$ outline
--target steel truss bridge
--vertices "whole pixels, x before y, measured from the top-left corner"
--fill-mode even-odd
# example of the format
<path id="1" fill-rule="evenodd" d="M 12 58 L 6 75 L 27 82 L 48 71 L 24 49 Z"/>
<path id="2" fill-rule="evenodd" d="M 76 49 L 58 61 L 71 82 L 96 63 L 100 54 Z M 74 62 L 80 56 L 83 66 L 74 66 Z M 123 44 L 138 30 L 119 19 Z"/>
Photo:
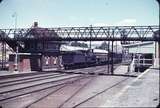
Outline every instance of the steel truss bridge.
<path id="1" fill-rule="evenodd" d="M 36 31 L 37 32 L 33 31 L 33 28 L 29 28 L 11 29 L 0 29 L 0 41 L 12 40 L 21 41 L 28 41 L 32 40 L 43 41 L 159 41 L 159 37 L 153 36 L 154 33 L 158 30 L 159 30 L 159 26 L 157 25 L 153 25 L 155 26 L 115 26 L 97 27 L 91 27 L 93 26 L 87 27 L 69 27 L 51 28 L 37 28 Z"/>
<path id="2" fill-rule="evenodd" d="M 154 25 L 152 26 L 116 26 L 96 27 L 92 27 L 94 26 L 86 27 L 69 27 L 49 28 L 29 28 L 9 29 L 0 29 L 0 42 L 2 43 L 1 47 L 2 51 L 2 59 L 1 57 L 2 63 L 2 68 L 5 67 L 4 64 L 6 61 L 6 44 L 7 44 L 15 51 L 16 51 L 16 47 L 19 46 L 19 43 L 24 43 L 28 44 L 28 43 L 37 41 L 41 42 L 48 41 L 107 41 L 112 43 L 112 48 L 111 52 L 113 52 L 113 42 L 116 41 L 121 41 L 121 44 L 128 44 L 132 42 L 147 41 L 154 41 L 158 42 L 160 41 L 159 32 L 156 32 L 159 30 L 159 26 L 158 25 Z M 113 63 L 112 61 L 111 73 L 113 74 Z M 113 61 L 113 56 L 111 58 Z"/>

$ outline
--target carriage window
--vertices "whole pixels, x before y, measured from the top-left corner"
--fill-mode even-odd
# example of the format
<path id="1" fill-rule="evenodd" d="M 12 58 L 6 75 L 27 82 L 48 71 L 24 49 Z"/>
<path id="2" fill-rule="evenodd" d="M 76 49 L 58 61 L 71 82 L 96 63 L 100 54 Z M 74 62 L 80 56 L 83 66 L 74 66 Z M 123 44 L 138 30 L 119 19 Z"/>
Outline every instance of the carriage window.
<path id="1" fill-rule="evenodd" d="M 54 65 L 58 64 L 57 63 L 57 57 L 56 57 L 52 60 L 54 60 Z"/>
<path id="2" fill-rule="evenodd" d="M 48 65 L 49 63 L 49 57 L 45 57 L 45 64 Z"/>
<path id="3" fill-rule="evenodd" d="M 41 43 L 38 43 L 37 45 L 37 49 L 42 49 L 42 47 L 43 47 Z"/>

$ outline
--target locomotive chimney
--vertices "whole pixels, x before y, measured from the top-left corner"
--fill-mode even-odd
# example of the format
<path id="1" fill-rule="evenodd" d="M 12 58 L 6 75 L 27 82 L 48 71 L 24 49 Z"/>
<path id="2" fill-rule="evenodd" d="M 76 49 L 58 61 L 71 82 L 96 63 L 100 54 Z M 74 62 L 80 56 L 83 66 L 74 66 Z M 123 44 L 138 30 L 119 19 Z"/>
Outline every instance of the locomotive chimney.
<path id="1" fill-rule="evenodd" d="M 36 28 L 34 27 L 38 27 L 38 22 L 34 22 L 34 23 L 33 27 Z"/>

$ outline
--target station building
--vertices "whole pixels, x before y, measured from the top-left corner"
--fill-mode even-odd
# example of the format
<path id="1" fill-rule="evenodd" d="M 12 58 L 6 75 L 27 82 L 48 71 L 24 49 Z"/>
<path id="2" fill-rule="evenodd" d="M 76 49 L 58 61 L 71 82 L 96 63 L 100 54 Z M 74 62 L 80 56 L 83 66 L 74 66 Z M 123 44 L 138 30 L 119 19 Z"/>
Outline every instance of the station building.
<path id="1" fill-rule="evenodd" d="M 51 41 L 46 41 L 48 42 L 41 40 L 43 41 L 27 41 L 24 43 L 22 48 L 20 44 L 17 53 L 13 53 L 9 55 L 9 70 L 12 71 L 16 70 L 21 72 L 30 71 L 42 71 L 59 70 L 60 67 L 61 69 L 61 63 L 60 48 L 61 42 Z M 49 30 L 45 28 L 42 28 L 38 27 L 38 23 L 36 22 L 35 22 L 33 27 L 28 31 L 27 35 L 34 38 L 38 38 L 42 36 L 43 38 L 51 36 L 59 36 L 53 31 L 55 30 Z"/>

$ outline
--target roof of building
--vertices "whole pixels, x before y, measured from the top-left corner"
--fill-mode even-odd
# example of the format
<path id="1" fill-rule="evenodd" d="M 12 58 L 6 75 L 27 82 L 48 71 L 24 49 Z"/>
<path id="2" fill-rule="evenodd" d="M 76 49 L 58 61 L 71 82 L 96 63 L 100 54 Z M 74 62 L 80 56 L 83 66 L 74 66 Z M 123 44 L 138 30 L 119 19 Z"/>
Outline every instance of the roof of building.
<path id="1" fill-rule="evenodd" d="M 108 51 L 100 49 L 93 49 L 93 52 L 96 53 L 108 53 Z"/>
<path id="2" fill-rule="evenodd" d="M 124 47 L 133 47 L 142 46 L 146 45 L 153 44 L 153 42 L 141 42 L 132 44 L 124 45 L 122 46 Z"/>
<path id="3" fill-rule="evenodd" d="M 34 22 L 34 24 L 31 28 L 27 33 L 27 35 L 31 35 L 35 37 L 52 37 L 50 36 L 58 37 L 58 34 L 52 29 L 39 27 L 38 24 L 38 22 Z"/>
<path id="4" fill-rule="evenodd" d="M 61 45 L 60 50 L 63 51 L 88 51 L 90 49 L 88 48 L 79 47 L 75 46 L 77 47 L 73 46 L 65 45 Z M 93 49 L 93 52 L 96 53 L 108 53 L 108 51 L 100 49 Z"/>
<path id="5" fill-rule="evenodd" d="M 88 49 L 89 48 L 78 47 L 66 45 L 61 45 L 60 50 L 63 51 L 71 51 L 82 50 L 87 51 Z"/>

